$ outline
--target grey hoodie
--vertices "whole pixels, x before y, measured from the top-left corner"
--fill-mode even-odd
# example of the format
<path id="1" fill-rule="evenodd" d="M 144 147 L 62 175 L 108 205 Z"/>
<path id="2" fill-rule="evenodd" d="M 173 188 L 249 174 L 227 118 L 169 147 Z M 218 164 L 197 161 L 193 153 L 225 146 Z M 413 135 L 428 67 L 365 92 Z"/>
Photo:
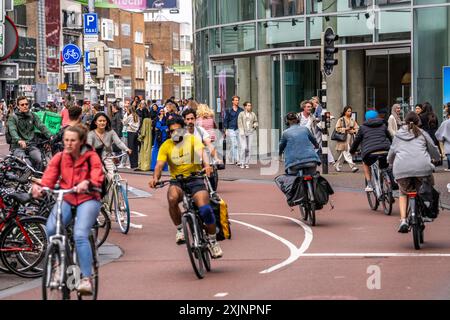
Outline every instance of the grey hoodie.
<path id="1" fill-rule="evenodd" d="M 396 180 L 398 179 L 412 177 L 423 177 L 432 175 L 435 166 L 431 163 L 431 159 L 436 161 L 440 160 L 440 154 L 432 139 L 425 131 L 421 130 L 422 134 L 415 138 L 414 134 L 408 131 L 407 126 L 402 126 L 396 134 L 394 138 L 387 158 L 389 163 L 393 165 L 393 173 Z"/>

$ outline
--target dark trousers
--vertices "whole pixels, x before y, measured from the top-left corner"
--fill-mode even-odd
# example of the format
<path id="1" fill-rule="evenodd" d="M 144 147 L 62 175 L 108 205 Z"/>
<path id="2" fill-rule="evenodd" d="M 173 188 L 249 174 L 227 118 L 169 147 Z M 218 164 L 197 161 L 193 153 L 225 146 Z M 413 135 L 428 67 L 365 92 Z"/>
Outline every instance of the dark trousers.
<path id="1" fill-rule="evenodd" d="M 128 146 L 132 151 L 131 155 L 129 156 L 130 160 L 130 167 L 133 168 L 137 168 L 138 166 L 139 146 L 138 139 L 137 141 L 138 136 L 138 132 L 128 132 L 128 138 L 127 136 L 128 142 Z"/>

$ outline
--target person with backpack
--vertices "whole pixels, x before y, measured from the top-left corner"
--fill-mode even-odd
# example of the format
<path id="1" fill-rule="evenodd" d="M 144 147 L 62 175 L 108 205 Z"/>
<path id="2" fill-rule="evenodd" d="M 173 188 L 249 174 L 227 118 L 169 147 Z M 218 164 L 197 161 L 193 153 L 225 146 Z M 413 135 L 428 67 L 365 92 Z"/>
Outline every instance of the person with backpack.
<path id="1" fill-rule="evenodd" d="M 30 111 L 28 97 L 22 96 L 17 99 L 18 112 L 12 113 L 8 119 L 8 126 L 7 143 L 11 145 L 11 149 L 14 156 L 22 158 L 29 156 L 34 167 L 37 171 L 42 171 L 42 158 L 41 151 L 35 146 L 33 144 L 37 133 L 39 133 L 48 139 L 52 136 L 46 127 L 38 117 Z"/>
<path id="2" fill-rule="evenodd" d="M 409 112 L 405 118 L 405 125 L 400 128 L 393 140 L 387 159 L 389 164 L 393 165 L 393 175 L 399 186 L 400 191 L 399 204 L 401 219 L 398 233 L 408 233 L 409 227 L 407 220 L 407 193 L 410 192 L 418 191 L 423 182 L 434 186 L 433 172 L 435 168 L 432 162 L 440 160 L 440 155 L 438 149 L 427 132 L 420 128 L 420 117 L 414 112 Z"/>

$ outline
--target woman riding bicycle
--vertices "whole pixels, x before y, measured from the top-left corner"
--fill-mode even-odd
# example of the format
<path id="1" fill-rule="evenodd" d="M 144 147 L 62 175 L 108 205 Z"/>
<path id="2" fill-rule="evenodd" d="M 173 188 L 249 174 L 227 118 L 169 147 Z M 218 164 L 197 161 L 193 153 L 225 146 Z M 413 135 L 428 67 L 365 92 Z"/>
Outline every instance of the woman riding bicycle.
<path id="1" fill-rule="evenodd" d="M 112 154 L 113 150 L 112 146 L 114 144 L 120 149 L 125 152 L 131 153 L 132 151 L 123 143 L 114 130 L 112 130 L 111 121 L 105 113 L 99 112 L 94 117 L 92 123 L 91 121 L 90 130 L 92 130 L 88 133 L 87 140 L 87 144 L 91 145 L 97 152 L 99 156 L 103 159 L 104 164 L 108 181 L 112 181 L 114 173 L 114 165 L 112 160 L 105 158 Z"/>
<path id="2" fill-rule="evenodd" d="M 386 159 L 392 140 L 391 136 L 383 119 L 378 118 L 378 112 L 374 110 L 370 110 L 365 113 L 366 122 L 361 126 L 351 147 L 350 151 L 351 155 L 355 153 L 361 143 L 361 152 L 363 160 L 363 164 L 364 172 L 367 183 L 365 190 L 367 192 L 372 192 L 374 187 L 371 183 L 371 172 L 370 167 L 379 160 L 380 168 L 384 169 L 389 166 Z"/>
<path id="3" fill-rule="evenodd" d="M 80 294 L 87 295 L 92 293 L 92 264 L 93 258 L 89 240 L 89 236 L 91 229 L 95 223 L 101 207 L 100 196 L 99 192 L 86 193 L 90 187 L 100 188 L 104 178 L 101 160 L 93 148 L 86 144 L 87 131 L 80 125 L 66 128 L 64 135 L 64 150 L 53 157 L 43 176 L 40 185 L 33 184 L 33 197 L 39 197 L 42 192 L 42 186 L 53 189 L 58 181 L 61 189 L 69 189 L 76 188 L 76 194 L 67 194 L 64 198 L 62 209 L 63 222 L 66 227 L 72 220 L 72 208 L 76 208 L 76 219 L 73 232 L 75 244 L 78 255 L 82 278 L 77 289 Z M 56 233 L 56 219 L 57 209 L 55 205 L 46 223 L 47 233 L 49 238 Z"/>
<path id="4" fill-rule="evenodd" d="M 440 161 L 440 154 L 431 137 L 423 130 L 419 128 L 420 120 L 419 116 L 414 112 L 409 112 L 405 118 L 406 125 L 401 127 L 394 138 L 392 145 L 387 158 L 389 163 L 393 165 L 393 173 L 395 178 L 399 185 L 400 191 L 400 199 L 399 203 L 401 220 L 398 232 L 403 233 L 408 233 L 409 226 L 407 222 L 407 193 L 419 190 L 420 185 L 425 181 L 434 186 L 433 172 L 435 168 L 431 161 Z"/>

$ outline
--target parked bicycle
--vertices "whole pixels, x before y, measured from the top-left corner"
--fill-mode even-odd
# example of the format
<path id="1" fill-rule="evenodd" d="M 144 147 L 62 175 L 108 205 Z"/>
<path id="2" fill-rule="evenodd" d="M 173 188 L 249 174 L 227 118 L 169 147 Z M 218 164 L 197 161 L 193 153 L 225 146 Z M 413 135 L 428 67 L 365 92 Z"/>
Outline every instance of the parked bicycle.
<path id="1" fill-rule="evenodd" d="M 119 225 L 120 229 L 123 234 L 127 234 L 129 230 L 130 224 L 130 210 L 127 192 L 128 192 L 128 186 L 127 181 L 121 178 L 114 160 L 119 160 L 128 154 L 123 153 L 117 156 L 109 156 L 104 158 L 113 160 L 114 169 L 113 170 L 113 177 L 107 189 L 106 197 L 102 200 L 103 202 L 103 209 L 108 215 L 112 216 L 113 213 L 116 221 Z"/>
<path id="2" fill-rule="evenodd" d="M 179 183 L 183 191 L 183 203 L 184 211 L 182 214 L 182 222 L 186 245 L 189 257 L 196 276 L 200 279 L 204 278 L 205 270 L 208 272 L 211 271 L 211 258 L 208 244 L 209 244 L 206 231 L 205 226 L 199 214 L 198 209 L 195 205 L 192 195 L 187 192 L 186 184 L 193 179 L 204 179 L 210 194 L 214 194 L 215 192 L 212 188 L 208 178 L 206 176 L 203 171 L 193 174 L 189 177 L 185 178 L 181 175 L 176 177 L 175 181 Z M 157 183 L 157 187 L 161 188 L 175 180 L 166 180 Z"/>
<path id="3" fill-rule="evenodd" d="M 13 273 L 25 278 L 33 278 L 42 276 L 42 264 L 47 246 L 47 237 L 45 229 L 46 218 L 40 217 L 28 217 L 20 214 L 20 207 L 31 201 L 31 196 L 26 193 L 18 193 L 14 192 L 10 193 L 3 188 L 0 192 L 0 256 L 3 266 L 0 270 Z"/>
<path id="4" fill-rule="evenodd" d="M 369 205 L 372 210 L 376 211 L 381 203 L 383 210 L 386 215 L 391 215 L 394 201 L 393 194 L 391 179 L 389 172 L 389 168 L 381 169 L 378 159 L 371 167 L 371 184 L 373 188 L 373 191 L 366 191 L 368 201 Z M 367 186 L 367 179 L 366 181 L 365 181 Z"/>
<path id="5" fill-rule="evenodd" d="M 66 300 L 71 298 L 71 292 L 75 292 L 81 277 L 80 271 L 75 243 L 73 236 L 74 218 L 71 224 L 65 229 L 62 220 L 62 211 L 63 199 L 66 194 L 76 193 L 76 188 L 69 189 L 53 190 L 44 186 L 42 190 L 56 196 L 56 234 L 50 237 L 44 265 L 44 271 L 42 281 L 42 288 L 43 300 Z M 87 297 L 93 300 L 97 299 L 98 293 L 99 277 L 98 273 L 99 263 L 95 237 L 94 227 L 89 237 L 93 260 L 92 265 L 92 295 L 88 296 L 83 296 L 77 292 L 77 296 L 79 300 Z M 72 215 L 75 216 L 76 212 L 72 209 Z M 96 192 L 101 190 L 92 190 Z"/>

